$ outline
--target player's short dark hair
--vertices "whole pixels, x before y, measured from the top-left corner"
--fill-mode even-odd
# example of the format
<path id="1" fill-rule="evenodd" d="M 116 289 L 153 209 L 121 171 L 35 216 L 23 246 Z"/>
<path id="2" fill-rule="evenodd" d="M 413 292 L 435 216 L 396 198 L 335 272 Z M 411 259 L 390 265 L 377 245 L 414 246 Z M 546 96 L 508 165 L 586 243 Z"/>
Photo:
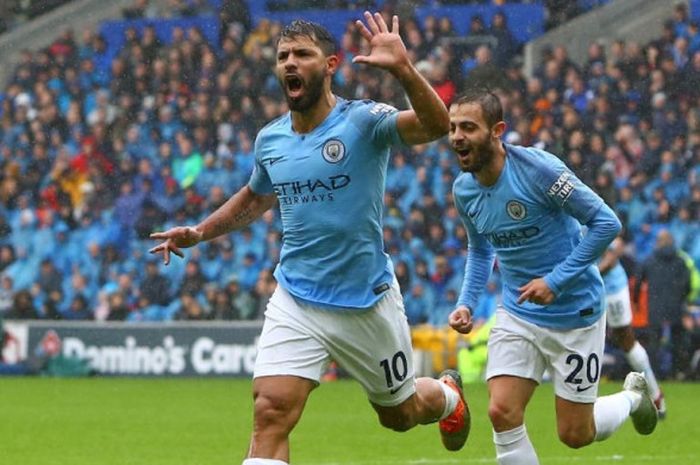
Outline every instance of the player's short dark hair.
<path id="1" fill-rule="evenodd" d="M 319 46 L 326 56 L 336 54 L 337 48 L 334 38 L 328 30 L 318 23 L 302 20 L 295 20 L 288 25 L 282 30 L 279 40 L 288 39 L 294 39 L 298 37 L 306 37 L 311 39 L 315 44 Z"/>
<path id="2" fill-rule="evenodd" d="M 499 97 L 489 89 L 479 88 L 474 88 L 466 91 L 458 96 L 453 103 L 457 105 L 464 104 L 476 103 L 481 107 L 484 118 L 490 128 L 499 122 L 503 121 L 503 109 Z"/>

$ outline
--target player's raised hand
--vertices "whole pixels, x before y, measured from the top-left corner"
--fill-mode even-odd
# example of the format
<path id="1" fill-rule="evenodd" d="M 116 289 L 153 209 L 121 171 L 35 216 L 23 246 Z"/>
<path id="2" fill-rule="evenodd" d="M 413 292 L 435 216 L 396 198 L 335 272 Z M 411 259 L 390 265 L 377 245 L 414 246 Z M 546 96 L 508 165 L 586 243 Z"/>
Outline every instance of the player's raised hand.
<path id="1" fill-rule="evenodd" d="M 164 264 L 168 265 L 170 261 L 170 252 L 182 258 L 184 254 L 181 249 L 191 247 L 199 243 L 202 239 L 203 233 L 194 227 L 188 226 L 181 226 L 172 228 L 164 232 L 157 232 L 150 235 L 150 238 L 164 241 L 148 251 L 152 254 L 163 254 Z"/>
<path id="2" fill-rule="evenodd" d="M 370 51 L 369 55 L 358 55 L 353 58 L 353 63 L 362 63 L 381 68 L 393 73 L 398 71 L 403 67 L 410 64 L 406 48 L 399 34 L 399 21 L 398 16 L 394 15 L 392 19 L 392 26 L 391 31 L 380 13 L 372 13 L 365 11 L 364 16 L 366 24 L 359 20 L 356 21 L 356 26 L 361 35 L 367 40 L 370 46 Z"/>
<path id="3" fill-rule="evenodd" d="M 448 320 L 449 324 L 453 329 L 462 334 L 468 334 L 472 330 L 473 324 L 471 312 L 469 308 L 465 306 L 459 306 L 450 314 Z"/>
<path id="4" fill-rule="evenodd" d="M 548 286 L 543 278 L 536 278 L 518 289 L 521 293 L 517 303 L 520 304 L 527 301 L 540 305 L 547 305 L 553 302 L 555 298 L 554 294 Z"/>

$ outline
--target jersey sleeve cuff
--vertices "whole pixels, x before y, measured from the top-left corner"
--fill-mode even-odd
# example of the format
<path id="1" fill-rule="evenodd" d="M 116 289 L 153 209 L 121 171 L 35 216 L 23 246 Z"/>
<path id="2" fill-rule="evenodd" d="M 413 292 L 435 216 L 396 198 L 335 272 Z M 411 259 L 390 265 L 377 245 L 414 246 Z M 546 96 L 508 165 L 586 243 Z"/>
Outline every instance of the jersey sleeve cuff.
<path id="1" fill-rule="evenodd" d="M 555 283 L 551 273 L 550 273 L 543 278 L 548 287 L 553 293 L 557 298 L 560 295 L 561 291 L 560 287 Z"/>

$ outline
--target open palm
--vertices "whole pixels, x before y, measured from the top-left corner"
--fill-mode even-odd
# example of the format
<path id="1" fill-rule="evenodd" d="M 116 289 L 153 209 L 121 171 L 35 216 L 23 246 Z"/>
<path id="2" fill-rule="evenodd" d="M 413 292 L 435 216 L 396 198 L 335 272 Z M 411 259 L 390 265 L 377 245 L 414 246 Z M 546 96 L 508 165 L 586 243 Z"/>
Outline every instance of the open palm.
<path id="1" fill-rule="evenodd" d="M 370 55 L 358 55 L 354 57 L 353 62 L 367 64 L 391 71 L 395 71 L 402 66 L 409 63 L 408 55 L 404 44 L 399 34 L 399 20 L 397 15 L 393 16 L 392 21 L 392 27 L 390 31 L 383 17 L 378 13 L 372 14 L 366 11 L 364 14 L 366 25 L 360 20 L 356 20 L 356 26 L 361 35 L 367 40 L 370 46 Z"/>

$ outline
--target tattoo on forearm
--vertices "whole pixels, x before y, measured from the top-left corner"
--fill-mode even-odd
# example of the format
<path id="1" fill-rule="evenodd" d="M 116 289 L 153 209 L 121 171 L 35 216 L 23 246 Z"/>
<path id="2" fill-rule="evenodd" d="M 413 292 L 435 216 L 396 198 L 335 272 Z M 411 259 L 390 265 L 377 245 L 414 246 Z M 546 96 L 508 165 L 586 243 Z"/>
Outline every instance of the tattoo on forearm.
<path id="1" fill-rule="evenodd" d="M 239 212 L 234 215 L 233 220 L 234 225 L 243 224 L 248 224 L 252 219 L 252 212 L 250 208 L 246 208 Z"/>

